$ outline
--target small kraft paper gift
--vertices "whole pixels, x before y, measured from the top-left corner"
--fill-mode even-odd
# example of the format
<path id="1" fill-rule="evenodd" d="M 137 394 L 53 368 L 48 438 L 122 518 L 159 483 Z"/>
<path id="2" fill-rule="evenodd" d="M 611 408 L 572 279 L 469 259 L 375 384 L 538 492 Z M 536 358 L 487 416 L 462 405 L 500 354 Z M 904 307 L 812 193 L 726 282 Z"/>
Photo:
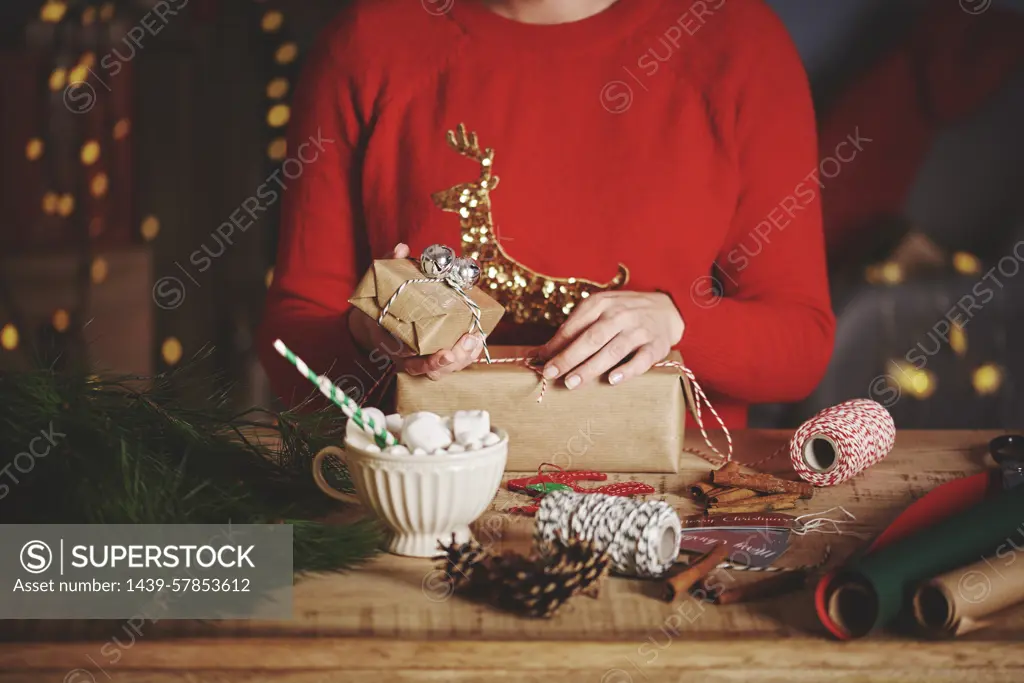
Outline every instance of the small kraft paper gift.
<path id="1" fill-rule="evenodd" d="M 376 260 L 359 283 L 349 301 L 355 307 L 374 319 L 393 336 L 407 346 L 417 355 L 428 355 L 442 349 L 451 348 L 466 332 L 477 332 L 486 336 L 495 328 L 504 313 L 504 308 L 475 285 L 479 277 L 479 265 L 472 259 L 456 257 L 451 249 L 442 245 L 433 245 L 424 251 L 419 264 L 409 259 Z"/>
<path id="2" fill-rule="evenodd" d="M 535 471 L 544 462 L 568 469 L 586 469 L 607 472 L 678 472 L 681 458 L 693 459 L 693 466 L 706 469 L 707 463 L 695 455 L 682 452 L 687 402 L 693 405 L 690 383 L 677 367 L 653 367 L 646 373 L 615 387 L 602 380 L 571 391 L 560 382 L 546 384 L 541 395 L 540 366 L 530 366 L 525 358 L 528 347 L 491 346 L 492 364 L 476 363 L 459 372 L 446 375 L 437 381 L 398 373 L 396 383 L 396 410 L 402 414 L 424 411 L 446 414 L 469 408 L 489 411 L 492 424 L 509 432 L 508 471 Z M 667 360 L 681 362 L 678 352 L 673 352 Z"/>

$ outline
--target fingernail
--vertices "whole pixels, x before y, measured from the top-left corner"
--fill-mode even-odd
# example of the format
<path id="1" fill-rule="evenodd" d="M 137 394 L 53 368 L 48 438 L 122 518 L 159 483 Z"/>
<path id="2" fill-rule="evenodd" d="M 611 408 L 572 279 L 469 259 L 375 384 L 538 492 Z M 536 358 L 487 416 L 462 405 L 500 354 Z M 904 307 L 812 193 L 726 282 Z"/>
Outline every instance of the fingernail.
<path id="1" fill-rule="evenodd" d="M 476 348 L 479 342 L 477 338 L 473 336 L 468 336 L 463 339 L 462 344 L 462 348 L 467 351 L 470 351 Z"/>
<path id="2" fill-rule="evenodd" d="M 559 370 L 554 365 L 550 365 L 544 369 L 543 374 L 544 379 L 553 379 L 559 375 Z"/>
<path id="3" fill-rule="evenodd" d="M 579 376 L 575 375 L 570 375 L 565 381 L 566 388 L 571 390 L 580 384 L 581 380 Z"/>
<path id="4" fill-rule="evenodd" d="M 618 372 L 609 375 L 609 383 L 614 385 L 620 382 L 623 378 L 622 373 Z"/>
<path id="5" fill-rule="evenodd" d="M 446 355 L 442 355 L 438 361 L 438 366 L 443 367 L 450 365 L 453 359 Z"/>

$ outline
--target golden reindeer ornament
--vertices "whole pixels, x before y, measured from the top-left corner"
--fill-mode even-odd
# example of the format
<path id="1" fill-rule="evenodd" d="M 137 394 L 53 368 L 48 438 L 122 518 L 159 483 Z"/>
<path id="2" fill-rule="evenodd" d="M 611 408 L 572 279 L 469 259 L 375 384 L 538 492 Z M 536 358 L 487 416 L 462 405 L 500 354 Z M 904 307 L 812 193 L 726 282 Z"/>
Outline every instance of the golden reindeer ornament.
<path id="1" fill-rule="evenodd" d="M 490 194 L 498 185 L 499 177 L 493 174 L 494 149 L 480 149 L 476 133 L 467 133 L 465 124 L 459 124 L 456 131 L 447 131 L 448 143 L 457 153 L 480 163 L 480 175 L 477 180 L 460 184 L 432 195 L 435 205 L 442 210 L 460 214 L 462 254 L 478 260 L 482 270 L 480 286 L 505 307 L 507 313 L 515 323 L 545 323 L 558 326 L 568 317 L 576 303 L 597 292 L 621 288 L 628 282 L 629 270 L 619 263 L 617 275 L 607 283 L 600 283 L 581 278 L 556 278 L 532 270 L 512 258 L 501 245 L 494 229 L 491 208 Z"/>

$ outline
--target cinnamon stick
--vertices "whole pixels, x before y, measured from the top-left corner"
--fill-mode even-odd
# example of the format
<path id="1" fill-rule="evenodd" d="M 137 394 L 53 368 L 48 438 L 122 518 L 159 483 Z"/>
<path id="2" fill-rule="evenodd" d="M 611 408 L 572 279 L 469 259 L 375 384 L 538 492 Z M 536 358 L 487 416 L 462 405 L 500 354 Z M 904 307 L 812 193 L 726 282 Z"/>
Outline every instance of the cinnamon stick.
<path id="1" fill-rule="evenodd" d="M 808 570 L 798 569 L 781 572 L 773 576 L 758 581 L 724 589 L 715 595 L 713 602 L 719 605 L 739 603 L 760 599 L 773 597 L 804 588 L 808 577 Z"/>
<path id="2" fill-rule="evenodd" d="M 684 570 L 678 574 L 667 579 L 664 583 L 664 600 L 671 602 L 684 595 L 695 585 L 706 577 L 722 562 L 730 555 L 730 548 L 725 544 L 719 543 L 707 553 L 693 562 Z"/>
<path id="3" fill-rule="evenodd" d="M 712 482 L 718 486 L 739 487 L 770 494 L 797 493 L 801 498 L 810 499 L 813 494 L 813 486 L 806 482 L 796 482 L 782 479 L 766 473 L 755 473 L 749 474 L 740 472 L 738 466 L 730 468 L 734 463 L 729 463 L 711 474 Z"/>
<path id="4" fill-rule="evenodd" d="M 754 497 L 758 494 L 754 490 L 732 487 L 727 488 L 714 491 L 706 496 L 708 503 L 715 505 L 722 504 Z"/>
<path id="5" fill-rule="evenodd" d="M 710 479 L 712 482 L 716 482 L 716 475 L 721 474 L 727 474 L 741 471 L 738 463 L 734 461 L 728 462 L 718 469 L 710 472 Z"/>
<path id="6" fill-rule="evenodd" d="M 690 491 L 693 497 L 697 499 L 705 499 L 711 492 L 720 490 L 712 484 L 705 482 L 697 482 L 691 487 Z"/>
<path id="7" fill-rule="evenodd" d="M 721 504 L 709 505 L 706 514 L 748 512 L 765 512 L 779 510 L 792 509 L 796 507 L 796 501 L 800 498 L 798 493 L 786 493 L 742 499 Z"/>

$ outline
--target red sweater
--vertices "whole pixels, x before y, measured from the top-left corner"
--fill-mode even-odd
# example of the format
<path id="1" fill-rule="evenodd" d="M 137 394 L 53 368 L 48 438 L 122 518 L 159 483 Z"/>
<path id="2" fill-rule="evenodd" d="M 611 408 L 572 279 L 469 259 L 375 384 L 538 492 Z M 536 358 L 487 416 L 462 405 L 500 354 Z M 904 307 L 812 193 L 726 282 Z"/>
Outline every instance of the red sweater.
<path id="1" fill-rule="evenodd" d="M 348 298 L 374 256 L 386 255 L 398 241 L 408 243 L 415 254 L 431 243 L 460 244 L 460 219 L 433 206 L 431 194 L 476 177 L 479 168 L 447 147 L 445 132 L 462 122 L 496 153 L 494 168 L 502 183 L 491 195 L 494 218 L 505 250 L 523 265 L 551 276 L 611 281 L 621 262 L 632 272 L 626 290 L 669 292 L 687 325 L 679 350 L 731 428 L 744 425 L 748 403 L 791 401 L 805 397 L 821 378 L 831 354 L 834 326 L 827 287 L 817 173 L 815 125 L 805 72 L 783 26 L 761 0 L 620 0 L 593 18 L 562 25 L 528 25 L 504 19 L 473 0 L 419 3 L 408 0 L 356 0 L 325 30 L 311 56 L 294 101 L 289 150 L 310 138 L 324 137 L 323 152 L 286 185 L 279 255 L 258 344 L 277 395 L 292 403 L 312 388 L 270 348 L 278 335 L 315 369 L 328 372 L 350 393 L 362 394 L 380 377 L 384 362 L 357 350 L 347 328 Z M 505 329 L 490 342 L 543 341 L 527 330 Z M 712 290 L 712 276 L 721 284 L 722 297 Z"/>

